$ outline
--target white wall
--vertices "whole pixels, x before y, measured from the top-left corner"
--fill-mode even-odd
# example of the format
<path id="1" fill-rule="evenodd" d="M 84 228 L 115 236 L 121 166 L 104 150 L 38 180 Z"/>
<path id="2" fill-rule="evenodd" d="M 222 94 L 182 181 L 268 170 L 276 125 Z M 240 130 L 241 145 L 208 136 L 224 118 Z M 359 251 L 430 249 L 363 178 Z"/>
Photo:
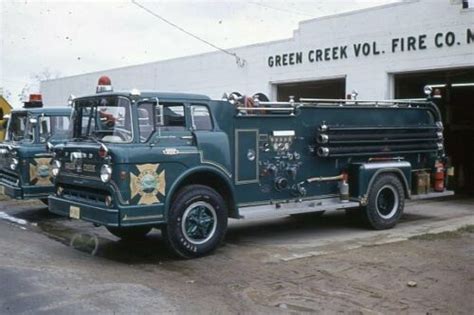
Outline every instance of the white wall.
<path id="1" fill-rule="evenodd" d="M 380 99 L 393 97 L 391 76 L 393 73 L 423 70 L 474 66 L 474 40 L 467 44 L 466 32 L 469 28 L 474 33 L 474 9 L 463 10 L 459 0 L 420 0 L 394 4 L 316 19 L 302 22 L 292 38 L 284 40 L 237 48 L 233 50 L 248 61 L 244 68 L 238 67 L 232 57 L 219 52 L 211 53 L 104 71 L 46 81 L 40 85 L 46 105 L 63 105 L 71 93 L 77 96 L 94 93 L 97 80 L 103 74 L 111 77 L 115 90 L 128 90 L 133 89 L 190 92 L 206 94 L 214 98 L 220 98 L 224 92 L 237 91 L 248 94 L 263 92 L 272 96 L 272 84 L 296 81 L 304 81 L 340 77 L 346 77 L 346 89 L 348 94 L 353 88 L 358 90 L 360 99 L 375 98 Z M 308 51 L 333 47 L 334 46 L 346 46 L 347 58 L 312 63 L 308 62 Z M 425 43 L 426 49 L 411 51 L 391 51 L 392 39 L 412 36 L 416 37 L 426 35 Z M 291 52 L 302 52 L 304 63 L 290 66 L 268 67 L 268 57 Z M 354 44 L 365 42 L 375 43 L 380 54 L 355 57 Z M 455 36 L 454 46 L 449 47 L 445 44 L 441 47 L 435 47 L 435 37 L 437 33 L 445 34 L 451 31 Z M 438 38 L 444 39 L 444 35 Z"/>

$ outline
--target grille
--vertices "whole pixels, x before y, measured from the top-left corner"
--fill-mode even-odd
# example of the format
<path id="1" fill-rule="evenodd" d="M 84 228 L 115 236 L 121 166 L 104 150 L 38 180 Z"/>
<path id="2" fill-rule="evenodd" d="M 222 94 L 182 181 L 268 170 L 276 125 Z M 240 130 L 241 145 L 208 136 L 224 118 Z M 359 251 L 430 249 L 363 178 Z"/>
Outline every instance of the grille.
<path id="1" fill-rule="evenodd" d="M 92 189 L 87 187 L 67 186 L 62 186 L 63 188 L 62 197 L 70 200 L 77 201 L 89 204 L 104 206 L 105 204 L 105 198 L 111 194 L 108 191 L 99 189 Z"/>
<path id="2" fill-rule="evenodd" d="M 9 155 L 0 155 L 0 169 L 4 169 L 6 168 L 8 169 L 10 165 L 10 161 L 11 159 L 7 156 Z"/>
<path id="3" fill-rule="evenodd" d="M 0 176 L 5 180 L 15 185 L 16 185 L 19 178 L 18 179 L 18 174 L 14 173 L 15 172 L 8 171 L 4 168 L 3 168 L 1 169 L 0 170 Z"/>

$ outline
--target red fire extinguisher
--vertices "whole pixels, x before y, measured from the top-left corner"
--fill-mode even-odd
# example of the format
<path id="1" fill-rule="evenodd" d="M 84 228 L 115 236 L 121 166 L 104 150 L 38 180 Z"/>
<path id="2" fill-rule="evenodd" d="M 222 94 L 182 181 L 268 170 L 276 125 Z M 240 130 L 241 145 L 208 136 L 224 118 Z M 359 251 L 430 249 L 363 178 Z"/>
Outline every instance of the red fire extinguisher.
<path id="1" fill-rule="evenodd" d="M 445 176 L 444 167 L 443 163 L 442 163 L 438 161 L 438 162 L 435 163 L 434 184 L 434 190 L 437 192 L 443 192 L 445 187 L 444 186 L 444 182 Z"/>

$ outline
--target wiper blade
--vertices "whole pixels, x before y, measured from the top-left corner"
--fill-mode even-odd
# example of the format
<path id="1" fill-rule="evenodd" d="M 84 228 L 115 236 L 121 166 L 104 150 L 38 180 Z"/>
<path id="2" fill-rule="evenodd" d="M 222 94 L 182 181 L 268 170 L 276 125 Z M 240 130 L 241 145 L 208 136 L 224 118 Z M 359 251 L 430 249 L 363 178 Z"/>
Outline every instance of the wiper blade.
<path id="1" fill-rule="evenodd" d="M 103 144 L 103 142 L 96 136 L 94 132 L 91 132 L 90 136 L 89 134 L 89 139 L 93 140 L 94 141 L 99 144 Z"/>

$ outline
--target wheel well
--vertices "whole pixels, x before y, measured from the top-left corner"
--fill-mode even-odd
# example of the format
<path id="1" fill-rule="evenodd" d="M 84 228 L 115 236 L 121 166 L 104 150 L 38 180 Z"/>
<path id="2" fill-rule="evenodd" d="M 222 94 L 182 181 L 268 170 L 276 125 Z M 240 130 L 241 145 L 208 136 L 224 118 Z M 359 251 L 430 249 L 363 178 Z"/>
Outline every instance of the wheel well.
<path id="1" fill-rule="evenodd" d="M 377 177 L 385 175 L 393 175 L 399 179 L 404 189 L 405 194 L 405 198 L 409 198 L 411 192 L 409 189 L 409 185 L 408 181 L 400 170 L 391 170 L 389 171 L 381 172 L 381 173 L 374 175 L 374 181 L 376 177 Z"/>
<path id="2" fill-rule="evenodd" d="M 183 187 L 194 184 L 204 185 L 209 187 L 217 191 L 222 197 L 228 208 L 228 213 L 229 217 L 237 218 L 238 216 L 237 210 L 235 206 L 234 198 L 230 188 L 227 182 L 221 177 L 212 172 L 204 171 L 200 171 L 202 172 L 197 172 L 190 175 L 183 180 L 176 189 L 173 195 L 173 198 Z"/>

